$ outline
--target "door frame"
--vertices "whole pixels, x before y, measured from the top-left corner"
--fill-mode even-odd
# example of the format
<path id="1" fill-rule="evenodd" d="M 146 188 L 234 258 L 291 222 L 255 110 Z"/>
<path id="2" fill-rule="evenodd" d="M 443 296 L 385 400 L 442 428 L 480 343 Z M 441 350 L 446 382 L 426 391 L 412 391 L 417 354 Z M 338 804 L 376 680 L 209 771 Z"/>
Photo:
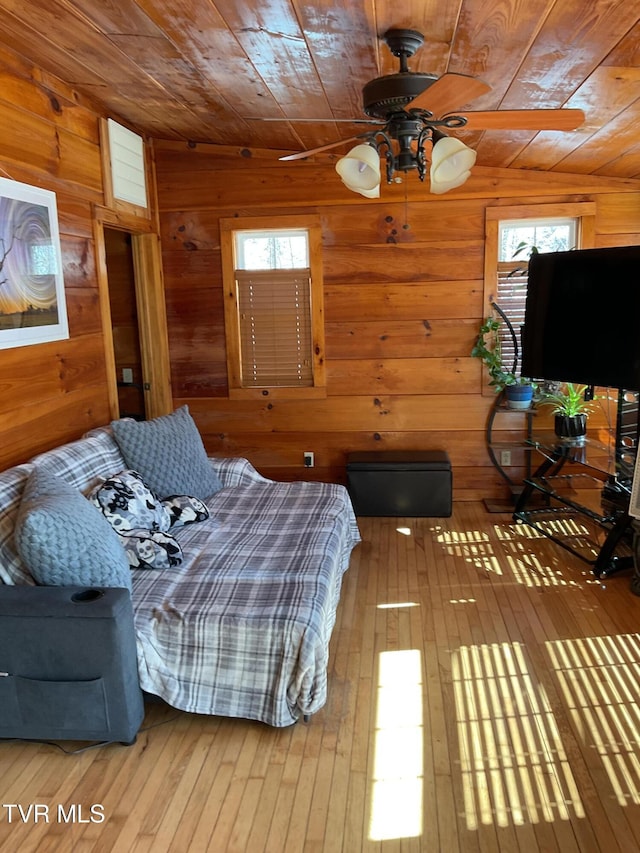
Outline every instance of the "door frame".
<path id="1" fill-rule="evenodd" d="M 93 223 L 97 275 L 104 344 L 108 402 L 112 420 L 119 417 L 117 378 L 110 303 L 104 232 L 105 227 L 128 232 L 131 236 L 141 355 L 145 408 L 145 415 L 148 420 L 169 413 L 173 410 L 166 311 L 159 235 L 153 229 L 151 224 L 141 220 L 137 217 L 124 215 L 95 205 Z"/>

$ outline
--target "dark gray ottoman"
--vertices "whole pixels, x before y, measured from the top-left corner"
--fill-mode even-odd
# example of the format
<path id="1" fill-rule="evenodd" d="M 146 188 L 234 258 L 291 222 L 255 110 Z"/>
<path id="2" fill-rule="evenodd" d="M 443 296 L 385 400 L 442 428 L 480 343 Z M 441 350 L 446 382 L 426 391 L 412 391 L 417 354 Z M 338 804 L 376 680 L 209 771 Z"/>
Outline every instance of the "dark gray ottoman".
<path id="1" fill-rule="evenodd" d="M 107 588 L 6 586 L 0 584 L 0 738 L 16 738 L 40 740 L 86 740 L 134 742 L 144 715 L 144 705 L 138 679 L 135 636 L 131 600 L 128 590 Z"/>
<path id="2" fill-rule="evenodd" d="M 370 516 L 449 517 L 452 511 L 452 474 L 450 461 L 447 453 L 443 451 L 382 451 L 378 452 L 354 452 L 347 455 L 347 484 L 356 515 Z"/>

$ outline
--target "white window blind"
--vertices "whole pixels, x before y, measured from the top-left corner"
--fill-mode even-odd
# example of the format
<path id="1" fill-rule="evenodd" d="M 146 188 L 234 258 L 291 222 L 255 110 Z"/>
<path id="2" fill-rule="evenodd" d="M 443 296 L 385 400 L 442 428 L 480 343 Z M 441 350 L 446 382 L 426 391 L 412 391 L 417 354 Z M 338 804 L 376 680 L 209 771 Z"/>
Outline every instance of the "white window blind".
<path id="1" fill-rule="evenodd" d="M 512 326 L 516 339 L 518 357 L 516 365 L 516 374 L 520 376 L 519 363 L 521 355 L 521 328 L 524 323 L 528 275 L 528 261 L 498 261 L 497 283 L 495 301 L 499 308 L 504 312 Z M 516 359 L 516 346 L 506 324 L 502 323 L 499 334 L 503 365 L 510 371 Z"/>
<path id="2" fill-rule="evenodd" d="M 252 271 L 236 270 L 242 387 L 288 386 L 292 387 L 311 386 L 313 381 L 311 315 L 311 278 L 309 269 L 273 269 Z"/>
<path id="3" fill-rule="evenodd" d="M 145 166 L 144 145 L 142 137 L 110 119 L 107 120 L 110 156 L 112 188 L 114 197 L 146 208 L 147 204 L 146 175 Z"/>

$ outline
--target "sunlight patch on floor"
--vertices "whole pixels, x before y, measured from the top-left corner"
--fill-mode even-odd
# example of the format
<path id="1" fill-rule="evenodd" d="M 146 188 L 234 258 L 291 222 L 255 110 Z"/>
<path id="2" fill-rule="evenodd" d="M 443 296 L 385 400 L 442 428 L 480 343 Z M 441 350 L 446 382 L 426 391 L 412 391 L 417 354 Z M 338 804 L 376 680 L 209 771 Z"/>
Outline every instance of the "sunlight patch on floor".
<path id="1" fill-rule="evenodd" d="M 529 673 L 523 646 L 517 642 L 487 645 L 462 646 L 452 654 L 452 675 L 454 687 L 466 823 L 469 830 L 493 823 L 500 827 L 571 819 L 572 814 L 583 818 L 584 810 L 555 719 L 544 688 L 534 682 Z"/>
<path id="2" fill-rule="evenodd" d="M 379 656 L 374 755 L 369 837 L 373 841 L 419 837 L 422 833 L 423 774 L 423 731 L 422 666 L 421 651 L 414 649 L 381 652 Z"/>
<path id="3" fill-rule="evenodd" d="M 640 689 L 638 679 L 640 672 L 640 634 L 628 634 L 553 641 L 547 641 L 546 647 L 576 731 L 579 737 L 592 746 L 602 763 L 618 803 L 623 805 L 640 805 Z"/>
<path id="4" fill-rule="evenodd" d="M 503 573 L 492 544 L 487 534 L 476 531 L 447 530 L 441 532 L 435 537 L 435 541 L 442 546 L 447 553 L 455 557 L 461 557 L 479 569 L 499 575 Z"/>
<path id="5" fill-rule="evenodd" d="M 586 581 L 584 576 L 586 564 L 567 568 L 566 560 L 574 562 L 575 558 L 569 556 L 566 551 L 558 546 L 550 546 L 551 550 L 540 551 L 531 540 L 540 541 L 546 538 L 538 531 L 526 524 L 512 525 L 494 525 L 494 531 L 502 546 L 506 555 L 506 560 L 517 582 L 530 588 L 555 587 L 573 587 L 578 588 Z M 555 551 L 556 555 L 550 562 L 545 555 Z"/>
<path id="6" fill-rule="evenodd" d="M 505 546 L 507 564 L 511 570 L 516 581 L 524 586 L 531 588 L 552 587 L 572 587 L 579 588 L 584 580 L 581 570 L 577 568 L 568 568 L 561 566 L 557 561 L 554 566 L 540 559 L 540 556 L 521 543 L 515 542 Z M 570 576 L 573 571 L 575 577 Z"/>
<path id="7" fill-rule="evenodd" d="M 574 561 L 578 558 L 570 557 L 565 550 L 556 545 L 557 555 L 551 562 L 545 556 L 549 551 L 542 552 L 536 546 L 537 541 L 546 539 L 542 534 L 526 524 L 496 525 L 492 529 L 505 556 L 496 553 L 496 545 L 488 533 L 472 530 L 439 530 L 434 538 L 446 553 L 455 558 L 462 558 L 479 570 L 503 577 L 505 560 L 517 582 L 528 587 L 579 587 L 593 579 L 586 563 L 567 567 L 567 560 Z M 561 536 L 561 529 L 566 536 L 583 537 L 585 530 L 577 526 L 557 528 L 556 535 Z"/>

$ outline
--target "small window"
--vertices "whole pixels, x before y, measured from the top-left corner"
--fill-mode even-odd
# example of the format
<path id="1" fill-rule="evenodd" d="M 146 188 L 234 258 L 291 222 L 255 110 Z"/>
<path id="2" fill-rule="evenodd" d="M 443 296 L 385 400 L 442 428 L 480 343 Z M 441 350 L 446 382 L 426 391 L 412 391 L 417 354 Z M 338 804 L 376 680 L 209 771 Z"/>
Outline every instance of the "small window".
<path id="1" fill-rule="evenodd" d="M 108 145 L 110 165 L 111 187 L 114 199 L 119 199 L 146 209 L 148 205 L 147 194 L 144 142 L 142 137 L 111 119 L 107 119 L 108 135 Z"/>
<path id="2" fill-rule="evenodd" d="M 263 270 L 309 268 L 309 242 L 307 230 L 293 229 L 281 230 L 243 231 L 235 232 L 235 253 L 237 269 L 246 270 Z"/>
<path id="3" fill-rule="evenodd" d="M 487 207 L 486 212 L 484 293 L 485 316 L 495 313 L 494 306 L 498 306 L 512 325 L 516 339 L 515 344 L 508 328 L 503 328 L 501 343 L 504 364 L 509 370 L 516 361 L 515 373 L 519 373 L 519 357 L 521 350 L 520 332 L 524 319 L 528 280 L 528 262 L 533 246 L 539 252 L 560 251 L 594 247 L 596 203 L 588 202 L 566 202 Z M 487 382 L 483 386 L 483 393 L 493 396 L 494 392 Z"/>
<path id="4" fill-rule="evenodd" d="M 500 344 L 504 362 L 509 370 L 515 364 L 515 372 L 518 376 L 521 347 L 521 329 L 524 323 L 528 276 L 528 262 L 532 252 L 566 251 L 576 248 L 577 222 L 576 218 L 559 218 L 501 221 L 499 225 L 498 271 L 495 301 L 507 317 L 515 335 L 515 341 L 507 326 L 503 324 L 500 334 Z"/>
<path id="5" fill-rule="evenodd" d="M 499 261 L 504 262 L 515 261 L 521 263 L 528 260 L 534 247 L 540 252 L 547 252 L 566 251 L 577 248 L 577 222 L 575 218 L 560 218 L 556 219 L 542 219 L 501 221 L 499 231 Z"/>
<path id="6" fill-rule="evenodd" d="M 221 224 L 224 275 L 227 298 L 225 302 L 225 319 L 227 334 L 227 356 L 230 396 L 251 396 L 256 393 L 283 396 L 313 395 L 324 388 L 321 263 L 319 258 L 320 228 L 317 218 L 303 228 L 296 217 L 297 227 L 255 227 L 255 221 L 223 220 Z"/>

